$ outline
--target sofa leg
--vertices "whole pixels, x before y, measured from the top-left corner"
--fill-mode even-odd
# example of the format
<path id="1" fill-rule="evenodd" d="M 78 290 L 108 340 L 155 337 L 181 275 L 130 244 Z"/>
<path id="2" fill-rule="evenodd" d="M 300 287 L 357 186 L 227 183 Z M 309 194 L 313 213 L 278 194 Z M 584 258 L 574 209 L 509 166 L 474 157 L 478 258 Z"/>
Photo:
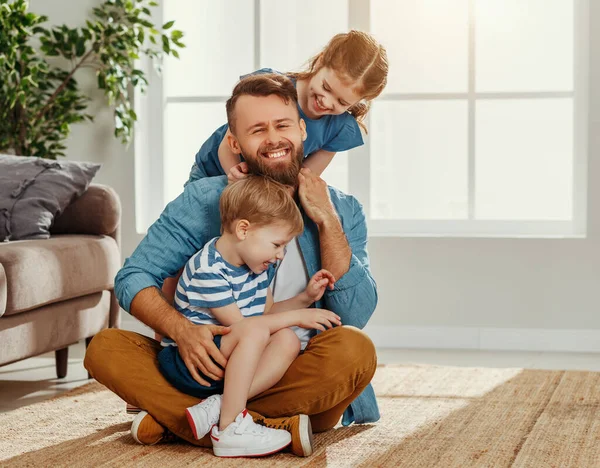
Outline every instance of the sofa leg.
<path id="1" fill-rule="evenodd" d="M 91 341 L 94 337 L 93 335 L 92 337 L 88 337 L 85 339 L 85 343 L 86 349 L 86 351 Z M 90 373 L 88 371 L 88 379 L 92 379 L 92 377 Z"/>
<path id="2" fill-rule="evenodd" d="M 64 347 L 66 348 L 60 349 L 55 351 L 56 368 L 57 376 L 58 378 L 62 378 L 66 377 L 67 373 L 68 363 L 68 347 Z"/>

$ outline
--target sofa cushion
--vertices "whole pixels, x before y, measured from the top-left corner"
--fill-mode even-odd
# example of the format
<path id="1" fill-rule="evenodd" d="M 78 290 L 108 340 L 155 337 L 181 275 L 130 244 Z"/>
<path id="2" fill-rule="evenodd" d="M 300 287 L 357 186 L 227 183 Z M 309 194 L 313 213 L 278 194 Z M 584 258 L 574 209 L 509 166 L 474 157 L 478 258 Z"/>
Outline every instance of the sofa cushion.
<path id="1" fill-rule="evenodd" d="M 55 217 L 61 214 L 70 203 L 84 192 L 100 167 L 99 164 L 69 161 L 54 161 L 31 157 L 0 155 L 0 241 L 8 241 L 26 239 L 41 239 L 50 237 L 49 229 Z"/>
<path id="2" fill-rule="evenodd" d="M 84 194 L 69 205 L 61 215 L 56 218 L 51 230 L 51 234 L 78 234 L 109 235 L 115 238 L 115 232 L 119 226 L 121 215 L 121 206 L 119 198 L 115 190 L 108 186 L 96 184 L 91 184 Z"/>
<path id="3" fill-rule="evenodd" d="M 114 278 L 120 266 L 120 254 L 115 239 L 106 236 L 68 235 L 58 235 L 46 240 L 37 240 L 17 241 L 0 244 L 0 262 L 3 266 L 6 274 L 7 298 L 4 315 L 18 314 L 40 306 L 113 288 Z"/>
<path id="4" fill-rule="evenodd" d="M 109 313 L 111 301 L 111 292 L 105 291 L 45 306 L 26 312 L 0 318 L 0 365 L 6 364 L 50 351 L 60 349 L 75 343 L 80 340 L 94 335 L 109 325 Z"/>

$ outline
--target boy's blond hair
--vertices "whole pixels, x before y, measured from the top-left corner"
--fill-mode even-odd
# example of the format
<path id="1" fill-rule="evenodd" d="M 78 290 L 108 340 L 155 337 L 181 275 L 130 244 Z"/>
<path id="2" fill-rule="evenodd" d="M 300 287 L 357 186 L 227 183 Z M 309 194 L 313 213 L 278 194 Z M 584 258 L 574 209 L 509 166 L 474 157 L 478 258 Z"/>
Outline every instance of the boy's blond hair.
<path id="1" fill-rule="evenodd" d="M 227 186 L 222 193 L 220 198 L 221 232 L 231 232 L 232 225 L 235 220 L 245 219 L 258 226 L 265 226 L 270 224 L 283 222 L 289 224 L 291 234 L 296 235 L 300 234 L 304 228 L 302 216 L 298 207 L 289 191 L 290 187 L 286 186 L 267 177 L 256 175 L 251 175 Z"/>

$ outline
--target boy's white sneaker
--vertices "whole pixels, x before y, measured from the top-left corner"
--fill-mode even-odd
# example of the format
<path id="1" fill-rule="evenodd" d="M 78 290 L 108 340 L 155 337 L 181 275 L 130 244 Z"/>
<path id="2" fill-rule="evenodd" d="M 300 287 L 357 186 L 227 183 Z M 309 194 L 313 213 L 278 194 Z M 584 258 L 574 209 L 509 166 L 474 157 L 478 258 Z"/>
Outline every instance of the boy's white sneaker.
<path id="1" fill-rule="evenodd" d="M 186 414 L 189 424 L 196 439 L 199 440 L 210 432 L 212 426 L 219 422 L 221 407 L 222 395 L 218 394 L 219 395 L 213 395 L 204 400 L 200 403 L 186 409 Z"/>
<path id="2" fill-rule="evenodd" d="M 290 433 L 284 430 L 273 429 L 256 424 L 246 409 L 236 417 L 235 421 L 228 426 L 223 431 L 219 431 L 217 424 L 212 427 L 211 436 L 214 455 L 221 457 L 252 457 L 268 455 L 279 451 L 291 443 L 291 437 Z"/>

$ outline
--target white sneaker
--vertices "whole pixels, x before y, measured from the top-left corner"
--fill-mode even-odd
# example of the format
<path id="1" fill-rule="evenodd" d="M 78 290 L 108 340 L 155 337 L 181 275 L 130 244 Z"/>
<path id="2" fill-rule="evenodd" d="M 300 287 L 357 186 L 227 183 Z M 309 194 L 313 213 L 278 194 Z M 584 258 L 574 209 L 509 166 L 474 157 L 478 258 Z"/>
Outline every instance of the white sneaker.
<path id="1" fill-rule="evenodd" d="M 219 422 L 220 413 L 221 407 L 222 395 L 212 395 L 198 404 L 186 409 L 186 415 L 190 426 L 196 439 L 198 440 L 205 436 L 211 429 L 211 427 Z"/>
<path id="2" fill-rule="evenodd" d="M 242 457 L 263 456 L 271 454 L 279 451 L 291 443 L 291 436 L 289 432 L 282 430 L 273 429 L 256 424 L 246 409 L 236 417 L 235 421 L 228 426 L 223 431 L 219 431 L 217 424 L 212 427 L 211 434 L 214 455 L 221 457 Z"/>

